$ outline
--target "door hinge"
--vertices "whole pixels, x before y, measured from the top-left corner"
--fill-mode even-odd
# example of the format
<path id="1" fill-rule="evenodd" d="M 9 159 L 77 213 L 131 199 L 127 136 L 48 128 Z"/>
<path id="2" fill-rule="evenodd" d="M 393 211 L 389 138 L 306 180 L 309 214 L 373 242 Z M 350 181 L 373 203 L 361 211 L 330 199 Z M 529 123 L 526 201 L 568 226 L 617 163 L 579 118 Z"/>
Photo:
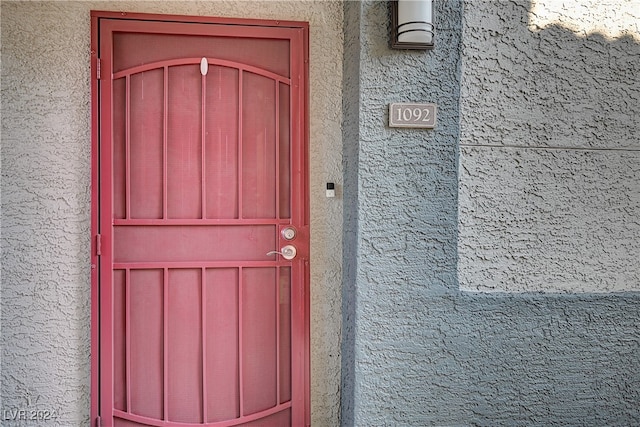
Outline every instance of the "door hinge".
<path id="1" fill-rule="evenodd" d="M 97 234 L 95 244 L 96 242 L 96 256 L 101 256 L 101 235 L 99 234 Z"/>
<path id="2" fill-rule="evenodd" d="M 95 427 L 102 427 L 102 423 L 101 418 L 102 417 L 98 416 L 97 415 L 95 423 Z"/>
<path id="3" fill-rule="evenodd" d="M 96 76 L 99 81 L 101 78 L 101 60 L 100 58 L 96 58 Z"/>

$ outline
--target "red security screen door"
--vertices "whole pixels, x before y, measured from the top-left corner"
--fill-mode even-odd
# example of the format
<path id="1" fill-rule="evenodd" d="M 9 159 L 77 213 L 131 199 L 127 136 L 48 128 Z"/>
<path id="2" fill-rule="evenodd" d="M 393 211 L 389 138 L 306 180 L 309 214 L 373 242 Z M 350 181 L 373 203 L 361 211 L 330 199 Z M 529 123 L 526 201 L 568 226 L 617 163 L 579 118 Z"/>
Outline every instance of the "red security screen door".
<path id="1" fill-rule="evenodd" d="M 258 21 L 96 12 L 92 13 L 94 159 L 93 220 L 94 240 L 93 321 L 93 417 L 101 426 L 303 426 L 309 424 L 308 339 L 308 269 L 309 247 L 306 143 L 307 27 L 305 23 Z"/>

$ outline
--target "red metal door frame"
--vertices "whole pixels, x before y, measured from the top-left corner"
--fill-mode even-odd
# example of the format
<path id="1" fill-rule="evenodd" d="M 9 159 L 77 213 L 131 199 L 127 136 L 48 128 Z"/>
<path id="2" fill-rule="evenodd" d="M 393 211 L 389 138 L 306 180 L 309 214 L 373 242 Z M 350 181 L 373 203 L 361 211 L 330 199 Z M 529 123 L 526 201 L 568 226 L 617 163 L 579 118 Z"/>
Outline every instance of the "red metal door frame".
<path id="1" fill-rule="evenodd" d="M 100 94 L 100 79 L 111 72 L 111 52 L 101 49 L 101 37 L 114 31 L 135 27 L 135 21 L 154 21 L 151 32 L 166 33 L 163 22 L 189 23 L 192 34 L 206 33 L 206 27 L 214 24 L 221 31 L 239 37 L 238 27 L 245 28 L 244 36 L 274 38 L 274 28 L 282 29 L 283 38 L 289 38 L 291 43 L 292 87 L 299 87 L 298 96 L 291 99 L 292 122 L 292 136 L 301 143 L 292 145 L 292 199 L 303 205 L 291 210 L 297 215 L 292 221 L 303 226 L 299 231 L 308 242 L 309 221 L 308 168 L 308 24 L 301 22 L 257 20 L 205 17 L 141 14 L 93 11 L 91 15 L 91 123 L 92 152 L 91 281 L 91 301 L 92 305 L 91 324 L 92 335 L 91 354 L 91 415 L 92 425 L 100 420 L 101 408 L 110 407 L 112 398 L 108 393 L 101 393 L 100 377 L 112 377 L 111 367 L 100 363 L 102 354 L 110 354 L 111 339 L 104 339 L 110 332 L 111 313 L 106 312 L 100 313 L 101 303 L 110 306 L 110 287 L 100 285 L 112 283 L 112 223 L 111 219 L 112 203 L 109 197 L 100 197 L 112 193 L 112 178 L 110 168 L 101 168 L 100 164 L 110 165 L 112 160 L 111 143 L 101 145 L 101 141 L 110 141 L 112 131 L 106 126 L 100 127 L 101 120 L 111 123 L 111 97 L 109 93 Z M 303 414 L 293 414 L 292 419 L 304 420 L 305 425 L 310 425 L 310 420 L 309 283 L 309 252 L 303 249 L 293 273 L 292 280 L 299 280 L 301 284 L 292 295 L 292 317 L 304 320 L 292 326 L 292 338 L 305 344 L 293 350 L 299 353 L 291 356 L 301 361 L 291 374 L 296 377 L 293 382 L 294 408 L 304 408 Z"/>

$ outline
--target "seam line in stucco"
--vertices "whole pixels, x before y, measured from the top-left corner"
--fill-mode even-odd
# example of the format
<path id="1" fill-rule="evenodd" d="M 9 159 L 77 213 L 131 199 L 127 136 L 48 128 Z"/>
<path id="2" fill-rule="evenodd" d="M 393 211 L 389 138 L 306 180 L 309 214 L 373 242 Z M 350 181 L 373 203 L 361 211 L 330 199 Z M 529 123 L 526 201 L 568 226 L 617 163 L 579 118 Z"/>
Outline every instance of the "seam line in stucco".
<path id="1" fill-rule="evenodd" d="M 635 152 L 640 152 L 640 148 L 617 148 L 607 147 L 603 148 L 593 147 L 581 147 L 559 146 L 532 146 L 510 145 L 501 145 L 479 144 L 460 143 L 459 147 L 490 148 L 514 148 L 519 149 L 542 150 L 569 150 L 592 151 L 612 151 Z"/>

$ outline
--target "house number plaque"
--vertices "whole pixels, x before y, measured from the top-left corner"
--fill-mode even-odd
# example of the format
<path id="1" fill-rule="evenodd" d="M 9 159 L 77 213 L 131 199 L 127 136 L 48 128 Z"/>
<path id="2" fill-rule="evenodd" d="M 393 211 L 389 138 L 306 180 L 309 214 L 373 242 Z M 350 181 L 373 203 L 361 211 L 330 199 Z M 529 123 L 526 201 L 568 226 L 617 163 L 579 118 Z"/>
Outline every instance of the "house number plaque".
<path id="1" fill-rule="evenodd" d="M 393 103 L 389 105 L 389 126 L 392 127 L 419 128 L 424 128 L 431 129 L 435 127 L 436 121 L 436 104 L 428 103 Z"/>

